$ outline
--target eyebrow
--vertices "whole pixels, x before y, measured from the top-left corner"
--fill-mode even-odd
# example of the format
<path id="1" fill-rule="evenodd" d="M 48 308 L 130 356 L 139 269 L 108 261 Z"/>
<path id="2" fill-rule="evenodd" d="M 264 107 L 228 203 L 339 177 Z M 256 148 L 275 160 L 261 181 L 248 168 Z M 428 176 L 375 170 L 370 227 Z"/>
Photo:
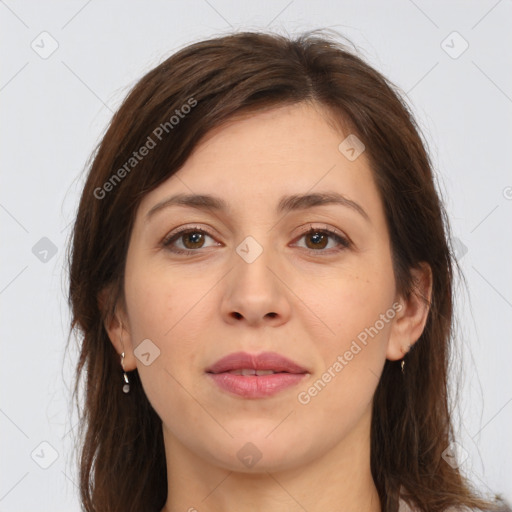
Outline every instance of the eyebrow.
<path id="1" fill-rule="evenodd" d="M 325 193 L 297 194 L 293 195 L 283 196 L 278 203 L 276 210 L 277 213 L 283 213 L 294 211 L 302 210 L 318 206 L 334 204 L 347 207 L 358 213 L 367 221 L 371 222 L 369 217 L 365 210 L 357 203 L 341 194 L 333 192 L 327 192 Z M 229 208 L 227 202 L 218 197 L 206 194 L 178 194 L 163 200 L 152 207 L 146 215 L 146 222 L 158 212 L 166 208 L 173 206 L 182 206 L 194 208 L 202 210 L 212 210 L 222 212 L 226 212 Z"/>

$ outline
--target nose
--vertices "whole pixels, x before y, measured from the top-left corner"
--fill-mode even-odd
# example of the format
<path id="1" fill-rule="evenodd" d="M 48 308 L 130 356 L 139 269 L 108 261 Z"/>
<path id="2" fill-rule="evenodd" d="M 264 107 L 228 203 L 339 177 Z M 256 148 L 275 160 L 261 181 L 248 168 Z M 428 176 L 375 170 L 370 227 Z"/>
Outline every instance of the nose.
<path id="1" fill-rule="evenodd" d="M 283 271 L 280 272 L 279 263 L 270 250 L 264 249 L 254 261 L 241 257 L 237 252 L 233 256 L 233 269 L 227 274 L 221 309 L 223 317 L 229 324 L 244 322 L 248 325 L 254 327 L 266 324 L 274 326 L 278 326 L 288 321 L 291 312 L 290 291 L 283 279 Z"/>

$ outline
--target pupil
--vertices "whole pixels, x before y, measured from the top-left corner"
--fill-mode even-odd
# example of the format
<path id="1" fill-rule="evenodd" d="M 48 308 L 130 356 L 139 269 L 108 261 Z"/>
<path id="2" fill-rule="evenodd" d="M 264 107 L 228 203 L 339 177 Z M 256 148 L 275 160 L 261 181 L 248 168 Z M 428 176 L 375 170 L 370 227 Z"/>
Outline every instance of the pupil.
<path id="1" fill-rule="evenodd" d="M 197 233 L 189 233 L 186 238 L 188 238 L 191 242 L 193 245 L 200 243 L 202 235 L 203 234 L 195 232 Z"/>
<path id="2" fill-rule="evenodd" d="M 317 232 L 310 235 L 313 242 L 313 245 L 317 247 L 324 247 L 325 244 L 322 245 L 322 241 L 324 241 L 325 237 L 325 235 Z"/>

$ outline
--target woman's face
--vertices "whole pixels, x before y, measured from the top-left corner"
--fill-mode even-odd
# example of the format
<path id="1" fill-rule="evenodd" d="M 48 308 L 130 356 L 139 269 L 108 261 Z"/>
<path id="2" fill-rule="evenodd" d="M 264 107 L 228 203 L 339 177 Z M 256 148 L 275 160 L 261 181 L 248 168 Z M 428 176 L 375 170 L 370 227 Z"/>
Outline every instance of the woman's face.
<path id="1" fill-rule="evenodd" d="M 340 145 L 348 135 L 334 130 L 316 108 L 302 104 L 258 113 L 216 129 L 196 149 L 181 170 L 149 194 L 140 203 L 128 250 L 125 279 L 125 370 L 138 369 L 147 397 L 162 420 L 166 444 L 211 464 L 235 471 L 270 471 L 296 467 L 328 453 L 336 447 L 362 438 L 368 443 L 372 399 L 386 358 L 399 359 L 402 342 L 393 332 L 402 306 L 396 294 L 389 237 L 382 204 L 364 152 L 354 159 L 360 149 L 351 139 Z M 220 207 L 165 202 L 178 195 L 211 197 Z M 248 356 L 227 364 L 222 373 L 207 373 L 218 360 L 238 351 Z M 273 357 L 259 361 L 251 358 L 270 351 L 296 363 L 299 368 L 284 367 Z M 270 375 L 234 375 L 229 368 L 258 369 L 277 371 Z M 317 194 L 342 197 L 341 201 L 314 202 Z M 189 232 L 174 236 L 182 228 Z"/>

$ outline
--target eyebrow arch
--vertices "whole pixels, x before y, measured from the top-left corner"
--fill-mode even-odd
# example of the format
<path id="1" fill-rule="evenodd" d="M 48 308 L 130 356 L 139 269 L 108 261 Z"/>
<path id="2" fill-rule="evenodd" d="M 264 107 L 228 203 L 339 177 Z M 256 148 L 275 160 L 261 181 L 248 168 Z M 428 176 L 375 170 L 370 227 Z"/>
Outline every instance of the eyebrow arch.
<path id="1" fill-rule="evenodd" d="M 371 222 L 369 217 L 365 210 L 357 203 L 339 193 L 331 192 L 325 193 L 298 194 L 281 197 L 276 209 L 277 213 L 283 213 L 311 208 L 317 206 L 335 204 L 347 207 L 358 213 L 367 221 Z M 178 194 L 165 199 L 158 203 L 151 208 L 146 215 L 146 222 L 159 211 L 165 208 L 176 205 L 183 206 L 205 210 L 224 211 L 228 210 L 228 204 L 222 199 L 215 196 L 204 194 Z"/>

